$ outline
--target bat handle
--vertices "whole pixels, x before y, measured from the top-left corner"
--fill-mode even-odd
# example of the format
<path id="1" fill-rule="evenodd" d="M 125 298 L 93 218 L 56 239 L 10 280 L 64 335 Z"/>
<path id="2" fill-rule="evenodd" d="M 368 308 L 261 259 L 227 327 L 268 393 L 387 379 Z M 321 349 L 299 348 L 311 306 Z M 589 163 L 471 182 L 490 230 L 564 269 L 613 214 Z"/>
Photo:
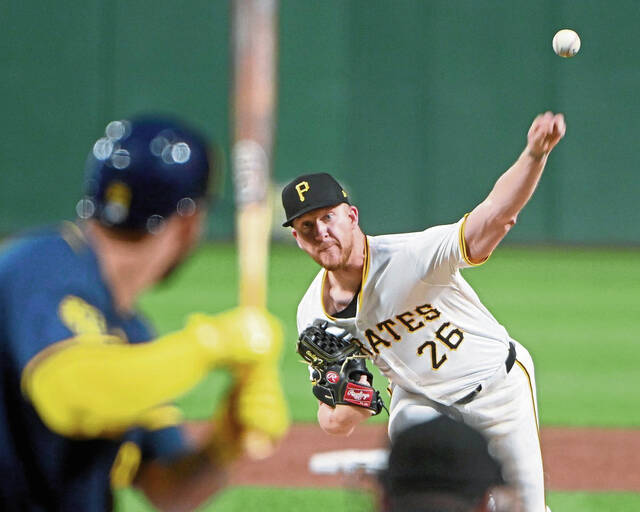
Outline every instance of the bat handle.
<path id="1" fill-rule="evenodd" d="M 262 307 L 266 306 L 268 256 L 271 219 L 271 209 L 267 203 L 254 203 L 243 208 L 237 215 L 237 233 L 239 276 L 239 305 Z"/>

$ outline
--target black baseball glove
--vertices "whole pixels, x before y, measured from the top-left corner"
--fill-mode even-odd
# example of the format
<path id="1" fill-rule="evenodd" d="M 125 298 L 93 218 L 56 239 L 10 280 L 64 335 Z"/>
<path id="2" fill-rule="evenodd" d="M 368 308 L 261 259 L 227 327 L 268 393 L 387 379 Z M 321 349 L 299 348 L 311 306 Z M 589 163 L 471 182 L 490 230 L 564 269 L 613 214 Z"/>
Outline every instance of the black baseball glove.
<path id="1" fill-rule="evenodd" d="M 352 336 L 345 331 L 339 335 L 335 335 L 327 331 L 329 325 L 327 321 L 316 320 L 312 325 L 308 327 L 300 334 L 297 344 L 297 351 L 312 369 L 313 393 L 319 400 L 332 407 L 339 404 L 359 406 L 370 410 L 375 415 L 379 413 L 384 406 L 378 391 L 372 387 L 373 376 L 367 369 L 365 361 L 366 357 L 362 352 L 359 345 L 353 340 Z M 367 377 L 367 382 L 360 382 L 362 375 Z"/>

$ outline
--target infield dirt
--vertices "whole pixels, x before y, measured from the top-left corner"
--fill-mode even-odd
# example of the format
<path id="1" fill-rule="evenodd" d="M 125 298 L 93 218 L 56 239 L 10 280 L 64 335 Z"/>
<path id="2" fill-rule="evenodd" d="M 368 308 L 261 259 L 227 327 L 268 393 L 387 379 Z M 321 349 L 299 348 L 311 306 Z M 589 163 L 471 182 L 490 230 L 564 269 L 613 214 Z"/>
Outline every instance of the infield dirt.
<path id="1" fill-rule="evenodd" d="M 559 491 L 623 491 L 640 492 L 640 430 L 547 427 L 540 430 L 547 489 Z M 231 476 L 230 485 L 249 485 L 291 487 L 341 487 L 354 484 L 345 475 L 321 475 L 311 474 L 308 469 L 309 458 L 315 453 L 349 449 L 372 449 L 385 447 L 387 441 L 385 427 L 381 425 L 361 426 L 348 438 L 330 436 L 322 432 L 318 425 L 294 425 L 275 454 L 264 461 L 252 461 L 242 460 L 235 464 Z"/>

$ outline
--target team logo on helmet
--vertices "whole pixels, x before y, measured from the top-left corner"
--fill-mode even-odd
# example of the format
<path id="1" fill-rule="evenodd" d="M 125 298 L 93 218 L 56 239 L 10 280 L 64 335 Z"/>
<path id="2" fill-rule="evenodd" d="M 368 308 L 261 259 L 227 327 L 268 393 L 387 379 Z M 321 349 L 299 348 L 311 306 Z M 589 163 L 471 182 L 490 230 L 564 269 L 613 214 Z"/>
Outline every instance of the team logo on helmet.
<path id="1" fill-rule="evenodd" d="M 124 183 L 119 181 L 113 181 L 107 188 L 105 192 L 105 206 L 103 212 L 104 221 L 110 224 L 118 224 L 127 218 L 132 196 L 130 187 Z"/>
<path id="2" fill-rule="evenodd" d="M 334 371 L 329 371 L 326 376 L 327 381 L 333 384 L 337 383 L 340 379 L 340 378 L 339 374 Z"/>

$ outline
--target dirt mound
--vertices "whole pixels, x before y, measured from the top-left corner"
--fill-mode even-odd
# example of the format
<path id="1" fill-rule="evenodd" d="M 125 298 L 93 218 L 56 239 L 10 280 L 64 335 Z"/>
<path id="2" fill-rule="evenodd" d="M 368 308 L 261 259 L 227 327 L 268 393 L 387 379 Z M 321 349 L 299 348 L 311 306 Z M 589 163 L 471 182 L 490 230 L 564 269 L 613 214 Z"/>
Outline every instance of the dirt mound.
<path id="1" fill-rule="evenodd" d="M 541 435 L 547 486 L 548 490 L 629 491 L 640 492 L 640 430 L 568 428 L 542 428 Z M 296 425 L 289 432 L 277 453 L 267 460 L 255 462 L 241 461 L 234 466 L 230 484 L 288 487 L 301 486 L 308 487 L 315 486 L 322 487 L 345 486 L 346 478 L 340 475 L 312 475 L 308 470 L 309 459 L 314 453 L 327 451 L 351 449 L 371 449 L 384 447 L 387 440 L 385 426 L 361 426 L 348 438 L 330 436 L 322 432 L 317 425 Z"/>

